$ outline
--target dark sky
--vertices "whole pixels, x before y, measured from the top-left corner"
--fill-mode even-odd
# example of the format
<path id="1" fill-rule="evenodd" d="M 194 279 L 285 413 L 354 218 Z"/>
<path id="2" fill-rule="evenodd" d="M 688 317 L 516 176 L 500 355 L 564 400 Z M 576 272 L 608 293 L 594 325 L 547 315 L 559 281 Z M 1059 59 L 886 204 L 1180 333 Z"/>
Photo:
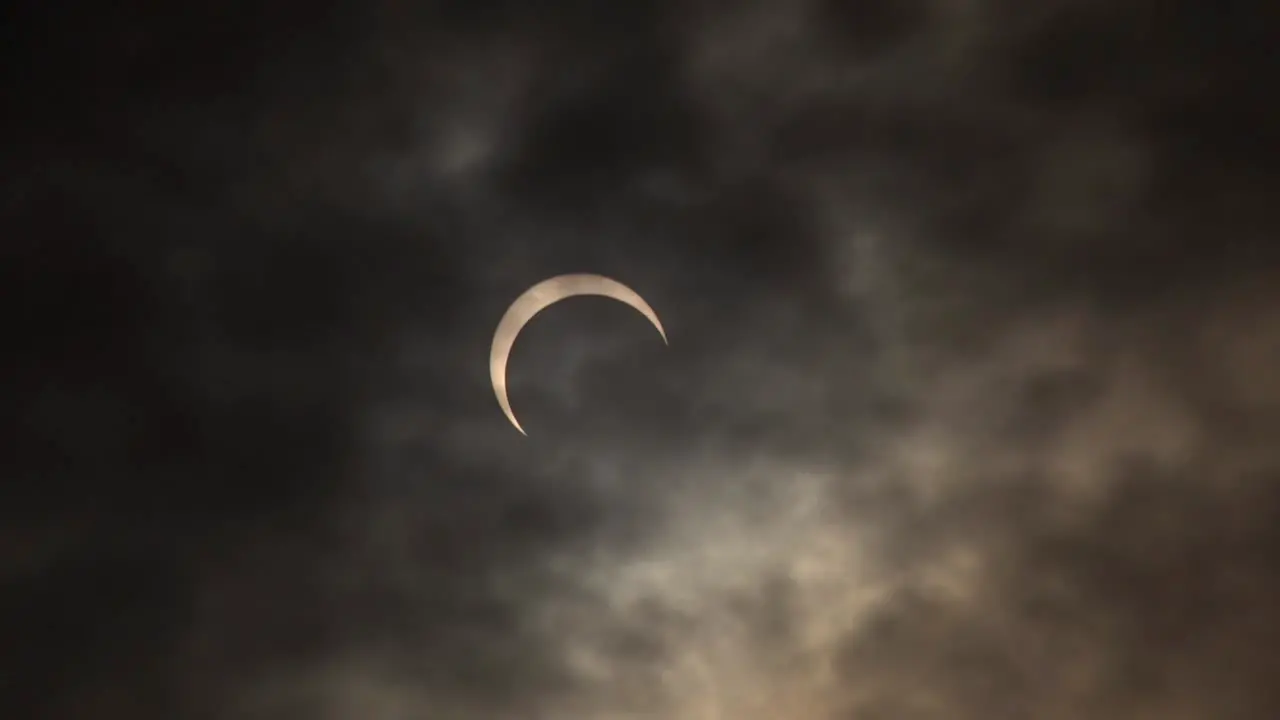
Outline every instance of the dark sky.
<path id="1" fill-rule="evenodd" d="M 5 426 L 0 477 L 0 718 L 103 720 L 1273 720 L 1280 711 L 1280 196 L 1275 89 L 1280 13 L 1269 3 L 1113 0 L 793 0 L 189 3 L 129 1 L 110 4 L 31 3 L 3 18 L 4 139 L 0 226 Z M 486 375 L 490 335 L 507 304 L 534 282 L 565 272 L 602 272 L 637 289 L 661 315 L 672 343 L 665 348 L 638 313 L 605 299 L 574 299 L 538 316 L 515 345 L 509 380 L 526 439 L 502 417 Z"/>

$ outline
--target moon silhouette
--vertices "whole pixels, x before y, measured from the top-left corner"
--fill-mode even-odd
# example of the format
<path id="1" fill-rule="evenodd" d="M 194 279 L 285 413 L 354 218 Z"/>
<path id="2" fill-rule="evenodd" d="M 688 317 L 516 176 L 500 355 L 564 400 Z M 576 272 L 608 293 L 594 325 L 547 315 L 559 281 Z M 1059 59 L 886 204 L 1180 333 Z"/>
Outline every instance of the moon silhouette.
<path id="1" fill-rule="evenodd" d="M 490 357 L 490 375 L 495 395 L 506 416 L 519 432 L 528 436 L 514 415 L 508 396 L 506 382 L 506 367 L 512 347 L 519 333 L 532 317 L 547 307 L 565 298 L 589 295 L 609 297 L 629 305 L 644 315 L 662 336 L 664 344 L 668 344 L 665 331 L 656 313 L 638 293 L 618 281 L 597 274 L 566 274 L 547 279 L 529 288 L 512 303 L 498 324 L 492 343 Z"/>

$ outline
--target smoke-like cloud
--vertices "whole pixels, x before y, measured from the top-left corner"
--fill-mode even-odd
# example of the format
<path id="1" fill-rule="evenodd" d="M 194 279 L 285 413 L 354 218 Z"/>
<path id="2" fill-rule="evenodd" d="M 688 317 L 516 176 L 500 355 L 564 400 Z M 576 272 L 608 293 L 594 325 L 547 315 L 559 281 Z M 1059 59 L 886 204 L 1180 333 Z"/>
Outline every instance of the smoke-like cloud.
<path id="1" fill-rule="evenodd" d="M 4 706 L 19 716 L 269 718 L 800 718 L 1271 718 L 1280 710 L 1270 649 L 1280 638 L 1277 515 L 1280 323 L 1265 152 L 1276 126 L 1259 81 L 1261 21 L 1182 5 L 968 2 L 835 3 L 764 0 L 727 7 L 708 2 L 553 6 L 380 3 L 360 9 L 102 22 L 85 58 L 38 84 L 51 122 L 26 122 L 4 201 L 12 324 L 31 340 L 12 362 L 14 420 L 0 550 Z M 669 349 L 627 308 L 584 299 L 559 305 L 527 327 L 511 359 L 511 394 L 531 437 L 518 436 L 493 403 L 483 360 L 503 305 L 545 275 L 600 271 L 635 286 L 664 318 Z"/>

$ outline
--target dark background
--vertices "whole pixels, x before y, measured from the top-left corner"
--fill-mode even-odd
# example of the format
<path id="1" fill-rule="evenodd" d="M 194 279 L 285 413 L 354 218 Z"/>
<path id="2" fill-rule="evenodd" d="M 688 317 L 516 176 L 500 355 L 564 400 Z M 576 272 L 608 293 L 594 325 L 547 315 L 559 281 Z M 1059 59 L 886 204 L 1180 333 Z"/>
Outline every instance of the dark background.
<path id="1" fill-rule="evenodd" d="M 0 481 L 0 715 L 10 718 L 270 718 L 714 717 L 680 657 L 704 656 L 725 718 L 1276 718 L 1279 637 L 1280 299 L 1276 236 L 1277 10 L 1264 3 L 1017 1 L 535 3 L 381 2 L 21 4 L 3 20 L 5 115 L 0 238 L 5 420 Z M 534 281 L 563 272 L 603 272 L 635 287 L 662 315 L 673 343 L 665 350 L 630 310 L 601 301 L 568 302 L 530 325 L 512 358 L 512 398 L 530 439 L 506 426 L 483 371 L 490 334 L 506 304 Z M 796 476 L 821 475 L 818 506 L 789 515 Z M 816 581 L 796 564 L 834 542 L 841 559 Z M 935 573 L 954 562 L 976 574 L 938 591 Z M 641 580 L 640 561 L 674 569 L 670 582 Z M 598 648 L 597 670 L 574 663 L 578 645 Z M 802 630 L 827 611 L 843 618 L 834 629 Z M 705 567 L 689 556 L 725 545 Z"/>

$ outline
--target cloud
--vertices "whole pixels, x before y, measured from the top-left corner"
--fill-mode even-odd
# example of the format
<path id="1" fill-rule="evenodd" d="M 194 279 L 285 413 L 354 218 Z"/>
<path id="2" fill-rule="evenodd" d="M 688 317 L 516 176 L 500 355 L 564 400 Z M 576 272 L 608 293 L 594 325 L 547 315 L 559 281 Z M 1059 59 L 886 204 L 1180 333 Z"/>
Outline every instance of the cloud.
<path id="1" fill-rule="evenodd" d="M 1244 153 L 1223 128 L 1247 102 L 1222 90 L 1248 68 L 1245 48 L 1206 48 L 1202 20 L 1224 37 L 1248 37 L 1250 28 L 1177 7 L 1155 28 L 1128 10 L 1085 1 L 1016 8 L 998 1 L 836 5 L 765 0 L 731 12 L 707 2 L 613 8 L 377 4 L 235 73 L 224 94 L 211 79 L 162 112 L 162 88 L 122 90 L 121 111 L 100 115 L 94 136 L 127 138 L 68 149 L 30 128 L 52 159 L 28 162 L 4 217 L 27 239 L 6 250 L 32 342 L 18 364 L 16 486 L 0 573 L 16 589 L 5 634 L 45 651 L 0 666 L 24 687 L 13 707 L 50 717 L 495 718 L 967 718 L 1274 717 L 1275 562 L 1276 292 L 1264 238 L 1276 219 L 1257 188 L 1262 154 Z M 516 435 L 494 404 L 482 361 L 504 304 L 543 276 L 602 271 L 638 288 L 664 318 L 669 349 L 628 308 L 582 298 L 532 322 L 512 356 L 512 395 L 531 437 Z M 72 241 L 56 252 L 35 240 L 53 228 Z"/>

